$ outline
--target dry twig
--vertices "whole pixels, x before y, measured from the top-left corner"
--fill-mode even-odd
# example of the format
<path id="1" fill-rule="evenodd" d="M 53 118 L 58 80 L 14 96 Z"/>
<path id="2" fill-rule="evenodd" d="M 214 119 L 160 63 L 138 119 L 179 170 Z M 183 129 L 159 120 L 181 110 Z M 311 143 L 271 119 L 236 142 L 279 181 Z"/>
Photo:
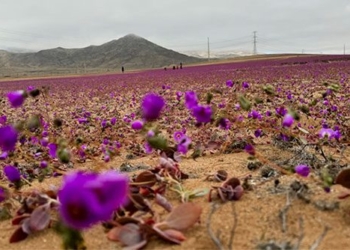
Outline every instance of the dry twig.
<path id="1" fill-rule="evenodd" d="M 323 231 L 321 235 L 316 240 L 312 245 L 310 248 L 310 250 L 316 250 L 326 235 L 330 228 L 327 226 L 325 226 Z"/>
<path id="2" fill-rule="evenodd" d="M 287 230 L 287 213 L 291 205 L 290 196 L 289 197 L 290 192 L 288 189 L 286 196 L 286 203 L 285 207 L 281 210 L 280 209 L 280 214 L 279 214 L 282 221 L 282 231 L 284 234 Z"/>

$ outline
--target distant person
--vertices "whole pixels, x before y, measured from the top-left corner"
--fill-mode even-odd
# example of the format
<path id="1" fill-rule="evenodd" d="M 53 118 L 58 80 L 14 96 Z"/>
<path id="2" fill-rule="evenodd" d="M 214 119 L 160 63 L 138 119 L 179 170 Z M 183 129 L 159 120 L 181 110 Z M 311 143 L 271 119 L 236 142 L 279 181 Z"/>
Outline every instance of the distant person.
<path id="1" fill-rule="evenodd" d="M 125 71 L 124 66 L 122 66 L 121 71 L 122 69 L 122 73 L 124 73 L 124 69 Z"/>
<path id="2" fill-rule="evenodd" d="M 164 67 L 164 71 L 167 71 L 167 67 Z"/>
<path id="3" fill-rule="evenodd" d="M 180 69 L 182 69 L 183 65 L 182 66 L 182 62 L 180 62 Z"/>
<path id="4" fill-rule="evenodd" d="M 176 68 L 175 64 L 173 67 L 173 70 L 177 69 Z"/>

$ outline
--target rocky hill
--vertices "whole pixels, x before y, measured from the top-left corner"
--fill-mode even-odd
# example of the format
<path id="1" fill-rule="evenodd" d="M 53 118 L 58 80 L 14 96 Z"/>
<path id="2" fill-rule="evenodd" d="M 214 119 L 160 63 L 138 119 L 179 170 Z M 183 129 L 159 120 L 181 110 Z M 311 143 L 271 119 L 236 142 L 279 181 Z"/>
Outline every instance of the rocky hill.
<path id="1" fill-rule="evenodd" d="M 63 69 L 72 68 L 76 69 L 80 68 L 99 69 L 119 69 L 122 65 L 128 69 L 155 68 L 168 66 L 172 64 L 178 64 L 181 62 L 185 64 L 200 62 L 202 59 L 185 55 L 159 46 L 145 39 L 135 35 L 130 34 L 117 40 L 113 40 L 104 44 L 97 46 L 91 46 L 79 49 L 67 49 L 59 47 L 54 49 L 43 50 L 33 53 L 11 53 L 0 49 L 0 70 L 3 70 L 16 68 L 37 70 L 46 69 Z"/>

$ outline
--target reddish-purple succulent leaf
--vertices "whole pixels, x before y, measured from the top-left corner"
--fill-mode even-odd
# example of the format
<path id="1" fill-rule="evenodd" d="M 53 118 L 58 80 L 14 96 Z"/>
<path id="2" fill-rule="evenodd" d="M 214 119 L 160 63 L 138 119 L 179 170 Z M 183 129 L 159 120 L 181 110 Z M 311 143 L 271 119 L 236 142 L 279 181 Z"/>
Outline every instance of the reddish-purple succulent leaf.
<path id="1" fill-rule="evenodd" d="M 128 223 L 120 227 L 116 227 L 110 230 L 107 235 L 107 238 L 112 241 L 118 241 L 122 243 L 123 245 L 128 246 L 132 246 L 137 244 L 144 240 L 140 231 L 140 227 L 136 224 L 132 223 Z"/>
<path id="2" fill-rule="evenodd" d="M 176 230 L 170 229 L 168 229 L 163 231 L 164 235 L 168 235 L 166 236 L 172 239 L 176 239 L 176 240 L 181 242 L 182 241 L 186 240 L 186 238 L 182 232 Z"/>
<path id="3" fill-rule="evenodd" d="M 181 241 L 183 241 L 186 239 L 183 234 L 179 231 L 171 229 L 167 229 L 163 231 L 157 227 L 155 227 L 157 226 L 153 227 L 154 232 L 156 232 L 159 237 L 167 241 L 177 244 L 181 244 Z"/>
<path id="4" fill-rule="evenodd" d="M 28 234 L 23 231 L 22 227 L 18 227 L 14 232 L 10 238 L 9 242 L 12 243 L 20 242 L 21 241 L 27 238 L 28 236 Z"/>
<path id="5" fill-rule="evenodd" d="M 202 208 L 199 206 L 193 203 L 188 202 L 186 203 L 180 204 L 180 205 L 173 209 L 171 213 L 169 215 L 164 222 L 160 224 L 165 224 L 169 229 L 173 229 L 182 231 L 187 229 L 199 221 L 201 213 L 202 213 Z"/>
<path id="6" fill-rule="evenodd" d="M 119 241 L 119 236 L 121 229 L 121 227 L 117 226 L 119 227 L 114 227 L 110 230 L 109 231 L 107 234 L 107 239 L 111 241 Z"/>
<path id="7" fill-rule="evenodd" d="M 30 217 L 29 224 L 30 229 L 33 231 L 40 231 L 44 229 L 49 225 L 50 221 L 50 207 L 47 203 L 36 208 L 33 212 Z"/>
<path id="8" fill-rule="evenodd" d="M 172 206 L 166 198 L 158 193 L 157 192 L 155 199 L 156 204 L 160 205 L 162 207 L 167 211 L 170 212 L 172 211 Z"/>
<path id="9" fill-rule="evenodd" d="M 346 188 L 349 188 L 350 190 L 350 169 L 345 169 L 343 170 L 338 174 L 336 178 L 335 183 L 341 185 Z"/>
<path id="10" fill-rule="evenodd" d="M 349 197 L 350 197 L 350 193 L 348 192 L 345 192 L 341 193 L 338 197 L 338 199 L 345 199 Z"/>
<path id="11" fill-rule="evenodd" d="M 147 245 L 148 241 L 146 240 L 144 240 L 134 245 L 122 248 L 124 249 L 122 250 L 138 250 L 143 248 Z"/>
<path id="12" fill-rule="evenodd" d="M 209 141 L 207 145 L 206 146 L 206 150 L 215 150 L 219 149 L 221 145 L 220 144 L 220 143 L 213 141 Z"/>
<path id="13" fill-rule="evenodd" d="M 12 219 L 12 225 L 18 225 L 22 223 L 24 219 L 29 218 L 30 216 L 30 214 L 25 214 L 18 216 Z"/>
<path id="14" fill-rule="evenodd" d="M 234 188 L 235 195 L 234 193 L 234 198 L 235 200 L 239 200 L 243 195 L 244 191 L 243 187 L 240 185 Z"/>
<path id="15" fill-rule="evenodd" d="M 28 235 L 33 233 L 33 231 L 30 227 L 30 218 L 25 218 L 27 219 L 24 219 L 22 224 L 21 225 L 22 230 L 26 233 L 28 234 Z"/>
<path id="16" fill-rule="evenodd" d="M 136 219 L 131 217 L 120 217 L 118 218 L 114 221 L 120 225 L 124 225 L 130 223 L 138 224 L 140 222 Z"/>
<path id="17" fill-rule="evenodd" d="M 143 171 L 136 177 L 135 181 L 136 182 L 131 184 L 136 184 L 140 183 L 140 186 L 152 187 L 157 181 L 156 175 L 153 173 L 149 171 Z M 143 184 L 144 183 L 146 184 Z"/>

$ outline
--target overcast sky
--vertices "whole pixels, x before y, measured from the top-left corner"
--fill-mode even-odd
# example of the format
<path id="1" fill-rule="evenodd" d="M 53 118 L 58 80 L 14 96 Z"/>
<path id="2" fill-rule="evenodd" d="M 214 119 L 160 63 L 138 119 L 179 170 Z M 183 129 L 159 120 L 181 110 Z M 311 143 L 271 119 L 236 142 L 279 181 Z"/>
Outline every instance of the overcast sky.
<path id="1" fill-rule="evenodd" d="M 162 46 L 179 51 L 207 51 L 207 37 L 210 37 L 210 47 L 212 52 L 223 51 L 244 51 L 251 52 L 253 48 L 253 31 L 257 31 L 257 49 L 259 53 L 282 52 L 302 52 L 343 53 L 343 45 L 346 43 L 350 54 L 350 0 L 194 0 L 95 0 L 0 0 L 0 49 L 17 48 L 36 50 L 58 47 L 78 48 L 92 45 L 98 45 L 131 33 L 138 35 Z"/>

